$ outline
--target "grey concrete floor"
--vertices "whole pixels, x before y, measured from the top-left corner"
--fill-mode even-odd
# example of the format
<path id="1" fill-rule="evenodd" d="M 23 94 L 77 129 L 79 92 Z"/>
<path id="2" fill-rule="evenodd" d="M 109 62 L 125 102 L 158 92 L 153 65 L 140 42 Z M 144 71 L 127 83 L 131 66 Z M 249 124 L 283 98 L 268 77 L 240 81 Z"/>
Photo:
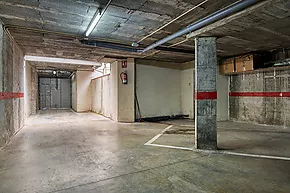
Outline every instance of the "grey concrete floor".
<path id="1" fill-rule="evenodd" d="M 217 130 L 218 136 L 218 149 L 238 153 L 247 153 L 251 154 L 264 155 L 286 157 L 290 158 L 290 128 L 281 126 L 264 125 L 236 122 L 218 122 L 218 126 Z M 180 146 L 187 147 L 194 147 L 194 120 L 182 119 L 180 120 L 173 120 L 160 122 L 164 124 L 173 125 L 173 127 L 169 130 L 154 142 L 159 144 Z"/>
<path id="2" fill-rule="evenodd" d="M 204 152 L 196 152 L 147 146 L 143 145 L 170 124 L 174 124 L 178 128 L 189 127 L 190 121 L 183 120 L 167 123 L 147 123 L 119 124 L 95 114 L 87 113 L 78 114 L 70 111 L 46 111 L 30 118 L 27 124 L 0 153 L 0 192 L 7 193 L 21 192 L 38 193 L 74 193 L 78 192 L 91 193 L 130 192 L 134 193 L 145 192 L 202 192 L 290 192 L 290 161 L 244 157 Z M 281 147 L 290 145 L 289 129 L 268 127 L 249 124 L 224 122 L 219 124 L 219 146 L 230 151 L 251 151 L 255 153 L 274 153 L 286 156 L 288 149 L 281 153 Z M 191 145 L 191 135 L 187 134 L 165 134 L 159 138 L 166 142 L 165 136 L 169 135 L 173 144 L 180 145 Z M 261 144 L 266 139 L 274 146 Z M 181 138 L 187 139 L 187 143 L 179 144 Z M 282 135 L 287 137 L 281 139 Z"/>

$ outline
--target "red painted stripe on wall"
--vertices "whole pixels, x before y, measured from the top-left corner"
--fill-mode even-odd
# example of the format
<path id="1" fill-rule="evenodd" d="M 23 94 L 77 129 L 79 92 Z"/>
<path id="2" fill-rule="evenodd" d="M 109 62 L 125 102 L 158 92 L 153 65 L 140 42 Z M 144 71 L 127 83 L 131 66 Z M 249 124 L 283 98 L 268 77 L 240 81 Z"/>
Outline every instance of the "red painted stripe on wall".
<path id="1" fill-rule="evenodd" d="M 230 91 L 229 96 L 236 97 L 290 97 L 290 92 L 231 92 Z"/>
<path id="2" fill-rule="evenodd" d="M 0 100 L 11 99 L 19 98 L 23 98 L 24 97 L 24 93 L 20 93 L 8 92 L 0 92 Z"/>
<path id="3" fill-rule="evenodd" d="M 212 100 L 217 99 L 217 93 L 216 91 L 214 92 L 196 92 L 195 95 L 196 100 Z"/>

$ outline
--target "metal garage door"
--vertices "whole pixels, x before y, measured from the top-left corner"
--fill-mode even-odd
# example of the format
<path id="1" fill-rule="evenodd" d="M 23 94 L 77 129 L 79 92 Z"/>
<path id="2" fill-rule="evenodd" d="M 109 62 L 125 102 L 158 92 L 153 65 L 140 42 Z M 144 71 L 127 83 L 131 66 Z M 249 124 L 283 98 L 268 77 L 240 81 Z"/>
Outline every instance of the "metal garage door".
<path id="1" fill-rule="evenodd" d="M 50 78 L 40 78 L 39 81 L 39 104 L 40 110 L 49 109 L 64 109 L 71 108 L 71 81 L 70 79 Z"/>

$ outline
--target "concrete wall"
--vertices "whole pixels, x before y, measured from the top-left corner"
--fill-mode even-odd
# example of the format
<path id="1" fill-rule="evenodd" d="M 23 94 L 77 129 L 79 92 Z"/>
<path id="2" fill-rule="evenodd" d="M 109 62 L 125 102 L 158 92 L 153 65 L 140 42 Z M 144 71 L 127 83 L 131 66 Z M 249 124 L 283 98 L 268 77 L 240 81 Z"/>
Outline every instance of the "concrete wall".
<path id="1" fill-rule="evenodd" d="M 194 119 L 194 80 L 195 82 L 194 75 L 194 61 L 193 61 L 182 64 L 181 70 L 182 68 L 181 75 L 181 94 L 182 114 L 189 115 L 190 118 Z M 217 120 L 220 121 L 224 121 L 229 120 L 229 94 L 228 96 L 229 90 L 229 78 L 230 77 L 226 76 L 219 75 L 219 72 L 217 72 L 217 83 L 216 87 L 217 91 Z"/>
<path id="2" fill-rule="evenodd" d="M 86 112 L 91 111 L 91 103 L 92 99 L 91 88 L 91 76 L 92 72 L 90 71 L 77 71 L 74 78 L 74 76 L 73 75 L 72 82 L 72 106 L 75 111 L 80 112 Z"/>
<path id="3" fill-rule="evenodd" d="M 113 111 L 112 106 L 113 108 L 112 102 L 111 102 L 113 99 L 112 95 L 111 95 L 113 87 L 111 87 L 111 75 L 106 75 L 93 80 L 92 80 L 91 84 L 92 88 L 92 111 L 103 115 L 110 118 L 113 118 Z"/>
<path id="4" fill-rule="evenodd" d="M 135 86 L 135 64 L 134 59 L 130 58 L 127 61 L 127 68 L 122 68 L 122 61 L 117 61 L 111 64 L 111 71 L 110 75 L 106 75 L 92 80 L 91 82 L 92 92 L 92 110 L 97 113 L 103 114 L 103 115 L 112 119 L 119 122 L 134 122 L 135 120 L 134 92 Z M 120 77 L 120 73 L 127 70 L 128 78 L 128 84 L 122 84 Z"/>
<path id="5" fill-rule="evenodd" d="M 181 110 L 183 115 L 189 115 L 189 118 L 194 119 L 194 69 L 192 68 L 184 70 L 181 71 Z"/>
<path id="6" fill-rule="evenodd" d="M 111 109 L 112 107 L 111 117 L 114 121 L 118 121 L 118 90 L 119 86 L 118 86 L 120 79 L 119 74 L 119 70 L 118 65 L 120 65 L 120 62 L 118 61 L 116 61 L 111 64 L 111 66 L 110 83 L 111 87 Z"/>
<path id="7" fill-rule="evenodd" d="M 77 83 L 76 78 L 77 78 L 76 74 L 74 74 L 71 79 L 72 87 L 72 110 L 73 108 L 76 112 L 77 110 Z"/>
<path id="8" fill-rule="evenodd" d="M 168 63 L 155 61 L 137 60 L 136 73 L 136 90 L 139 102 L 142 117 L 148 117 L 167 116 L 180 114 L 185 115 L 189 115 L 189 118 L 194 119 L 194 61 L 181 64 L 179 63 Z M 218 74 L 217 77 L 217 90 L 218 94 L 217 105 L 217 121 L 224 121 L 229 119 L 228 101 L 229 85 L 227 76 L 222 76 Z"/>
<path id="9" fill-rule="evenodd" d="M 0 95 L 0 147 L 1 147 L 10 140 L 11 137 L 23 127 L 24 123 L 24 70 L 23 66 L 24 62 L 24 57 L 22 52 L 3 30 L 2 25 L 0 28 Z"/>
<path id="10" fill-rule="evenodd" d="M 155 61 L 143 60 L 137 60 L 136 73 L 136 90 L 139 102 L 142 117 L 155 117 L 159 116 L 184 115 L 189 115 L 189 118 L 194 118 L 194 62 L 180 63 L 172 63 Z"/>
<path id="11" fill-rule="evenodd" d="M 136 72 L 136 93 L 138 98 L 141 114 L 143 118 L 150 117 L 164 116 L 179 115 L 182 113 L 181 106 L 181 70 L 177 69 L 172 69 L 154 66 L 140 64 L 137 59 Z"/>
<path id="12" fill-rule="evenodd" d="M 92 111 L 96 113 L 101 114 L 107 117 L 110 117 L 110 115 L 105 115 L 103 111 L 103 95 L 107 87 L 107 85 L 104 85 L 103 80 L 104 77 L 99 77 L 101 78 L 93 79 L 91 82 L 92 100 Z"/>
<path id="13" fill-rule="evenodd" d="M 230 82 L 230 91 L 235 93 L 237 95 L 243 94 L 244 96 L 230 96 L 230 119 L 238 121 L 244 121 L 265 124 L 290 126 L 290 80 L 290 69 L 286 70 L 278 71 L 273 70 L 268 72 L 257 72 L 249 74 L 243 74 L 232 76 Z"/>
<path id="14" fill-rule="evenodd" d="M 29 117 L 32 113 L 32 109 L 30 108 L 31 98 L 32 80 L 31 82 L 32 76 L 31 78 L 32 72 L 32 68 L 26 61 L 25 63 L 25 67 L 24 72 L 25 70 L 24 79 L 24 105 L 25 109 L 24 110 L 25 118 Z"/>
<path id="15" fill-rule="evenodd" d="M 217 83 L 216 87 L 217 91 L 217 121 L 224 121 L 229 120 L 229 94 L 228 96 L 229 90 L 229 77 L 227 76 L 219 75 L 219 72 L 217 72 Z M 219 71 L 219 68 L 218 69 Z"/>
<path id="16" fill-rule="evenodd" d="M 123 69 L 122 66 L 122 62 L 118 60 L 118 75 L 117 73 L 118 82 L 117 80 L 118 86 L 118 121 L 121 122 L 135 122 L 135 102 L 134 98 L 135 90 L 135 60 L 132 58 L 128 58 L 127 61 L 127 68 Z M 128 83 L 123 85 L 120 79 L 120 74 L 125 71 L 126 71 L 128 76 Z"/>
<path id="17" fill-rule="evenodd" d="M 36 113 L 38 110 L 38 76 L 35 68 L 28 64 L 30 63 L 26 61 L 25 64 L 25 69 L 24 82 L 25 86 L 24 87 L 24 100 L 25 106 L 24 104 L 25 110 L 24 108 L 25 114 L 25 118 L 26 118 L 31 115 L 36 114 Z"/>

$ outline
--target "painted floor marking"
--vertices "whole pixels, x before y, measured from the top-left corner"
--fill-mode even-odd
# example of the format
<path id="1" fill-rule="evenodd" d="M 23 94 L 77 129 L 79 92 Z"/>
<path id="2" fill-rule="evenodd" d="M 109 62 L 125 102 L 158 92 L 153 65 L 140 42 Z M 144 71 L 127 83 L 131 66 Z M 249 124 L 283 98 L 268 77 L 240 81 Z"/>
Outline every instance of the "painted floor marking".
<path id="1" fill-rule="evenodd" d="M 154 137 L 146 143 L 143 145 L 148 146 L 162 147 L 166 148 L 175 149 L 187 150 L 192 151 L 195 149 L 186 147 L 173 146 L 167 145 L 155 144 L 151 144 L 155 141 L 160 137 L 168 130 L 174 126 L 172 125 L 171 125 L 167 127 Z"/>
<path id="2" fill-rule="evenodd" d="M 192 148 L 175 146 L 166 145 L 156 144 L 151 144 L 155 141 L 161 136 L 168 130 L 174 126 L 172 125 L 171 125 L 167 127 L 154 137 L 146 143 L 143 145 L 147 146 L 151 146 L 167 148 L 174 149 L 178 149 L 197 152 L 202 152 L 216 154 L 230 155 L 237 156 L 250 157 L 255 158 L 272 159 L 279 160 L 290 161 L 290 157 L 276 156 L 266 155 L 256 154 L 242 153 L 225 151 L 211 150 L 204 150 Z"/>
<path id="3" fill-rule="evenodd" d="M 216 151 L 217 153 L 222 154 L 230 155 L 239 156 L 250 157 L 257 158 L 272 159 L 281 160 L 290 161 L 290 158 L 288 157 L 275 156 L 267 155 L 254 154 L 242 153 L 231 152 L 225 151 Z"/>
<path id="4" fill-rule="evenodd" d="M 144 145 L 150 146 L 161 147 L 175 149 L 189 150 L 192 151 L 195 149 L 191 148 L 184 147 L 174 146 L 164 145 L 156 144 L 146 144 Z"/>
<path id="5" fill-rule="evenodd" d="M 161 136 L 168 130 L 174 126 L 172 125 L 171 125 L 167 127 L 154 137 L 146 143 L 143 145 L 149 145 L 153 143 L 155 141 Z"/>

